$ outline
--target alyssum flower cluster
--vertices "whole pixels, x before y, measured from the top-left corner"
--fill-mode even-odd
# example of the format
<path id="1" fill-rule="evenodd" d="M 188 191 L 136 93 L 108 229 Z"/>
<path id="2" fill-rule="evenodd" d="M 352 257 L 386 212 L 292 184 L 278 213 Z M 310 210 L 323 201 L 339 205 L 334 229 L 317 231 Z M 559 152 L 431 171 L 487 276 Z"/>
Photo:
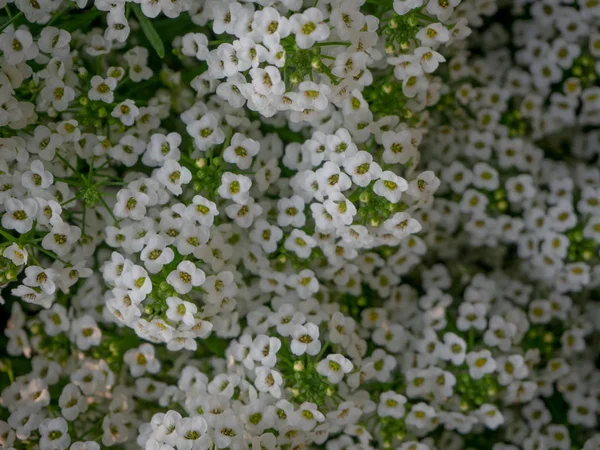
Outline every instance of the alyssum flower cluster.
<path id="1" fill-rule="evenodd" d="M 390 449 L 599 450 L 600 372 L 596 366 L 600 320 L 600 178 L 598 143 L 600 115 L 600 3 L 592 1 L 515 0 L 509 5 L 491 0 L 35 0 L 3 1 L 0 22 L 0 300 L 6 317 L 0 355 L 0 446 L 7 449 L 96 450 L 103 447 L 194 450 Z"/>

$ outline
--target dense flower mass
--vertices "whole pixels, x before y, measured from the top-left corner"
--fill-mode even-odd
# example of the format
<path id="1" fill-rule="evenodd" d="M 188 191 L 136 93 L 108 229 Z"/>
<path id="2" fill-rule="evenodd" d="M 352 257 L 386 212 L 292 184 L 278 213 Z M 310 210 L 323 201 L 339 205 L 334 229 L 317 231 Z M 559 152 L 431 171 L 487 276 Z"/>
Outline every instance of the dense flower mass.
<path id="1" fill-rule="evenodd" d="M 600 450 L 600 1 L 587 0 L 0 0 L 0 329 L 0 449 L 95 450 L 106 448 L 165 450 L 374 450 Z"/>

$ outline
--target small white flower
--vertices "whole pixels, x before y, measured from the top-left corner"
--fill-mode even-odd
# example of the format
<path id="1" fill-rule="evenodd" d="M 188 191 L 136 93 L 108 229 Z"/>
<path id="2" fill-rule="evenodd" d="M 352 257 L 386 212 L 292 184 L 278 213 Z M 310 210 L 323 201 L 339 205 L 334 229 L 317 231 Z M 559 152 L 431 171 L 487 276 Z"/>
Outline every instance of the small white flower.
<path id="1" fill-rule="evenodd" d="M 59 417 L 52 419 L 46 419 L 39 425 L 40 438 L 39 445 L 41 449 L 49 449 L 64 450 L 69 446 L 71 439 L 68 433 L 68 423 L 64 418 Z"/>
<path id="2" fill-rule="evenodd" d="M 492 357 L 490 350 L 482 350 L 475 352 L 471 352 L 466 355 L 466 361 L 469 367 L 469 372 L 470 376 L 474 379 L 481 379 L 484 375 L 492 373 L 496 370 L 496 361 Z"/>
<path id="3" fill-rule="evenodd" d="M 281 397 L 281 386 L 283 383 L 283 379 L 280 373 L 269 367 L 260 366 L 255 369 L 256 378 L 255 385 L 258 391 L 270 393 L 273 397 L 277 399 Z"/>
<path id="4" fill-rule="evenodd" d="M 156 179 L 171 192 L 176 195 L 181 195 L 183 191 L 182 186 L 189 183 L 191 181 L 192 177 L 190 170 L 182 166 L 176 161 L 172 159 L 167 159 L 161 168 L 156 171 Z"/>
<path id="5" fill-rule="evenodd" d="M 27 250 L 14 243 L 5 248 L 2 254 L 3 257 L 9 259 L 14 265 L 19 266 L 27 264 L 28 258 L 28 254 Z"/>
<path id="6" fill-rule="evenodd" d="M 304 325 L 297 324 L 293 327 L 291 335 L 293 339 L 291 345 L 291 350 L 293 354 L 299 356 L 305 353 L 312 356 L 317 355 L 321 348 L 321 343 L 319 340 L 319 328 L 314 324 L 308 323 Z"/>
<path id="7" fill-rule="evenodd" d="M 329 382 L 335 384 L 339 383 L 343 379 L 344 375 L 352 371 L 353 367 L 352 362 L 340 354 L 327 355 L 326 359 L 320 361 L 317 365 L 317 371 L 321 376 L 326 376 Z"/>
<path id="8" fill-rule="evenodd" d="M 310 431 L 314 429 L 317 424 L 324 421 L 325 419 L 324 415 L 318 410 L 316 404 L 308 402 L 304 402 L 297 411 L 291 414 L 288 420 L 290 425 L 305 431 Z"/>
<path id="9" fill-rule="evenodd" d="M 247 203 L 249 198 L 249 191 L 252 185 L 251 179 L 243 175 L 238 175 L 231 172 L 225 172 L 221 178 L 221 184 L 218 189 L 218 192 L 221 197 L 227 199 L 231 199 L 237 203 L 242 205 Z"/>
<path id="10" fill-rule="evenodd" d="M 301 14 L 296 14 L 292 15 L 289 21 L 292 32 L 295 33 L 296 43 L 300 49 L 307 49 L 313 46 L 315 42 L 326 40 L 329 36 L 330 32 L 329 28 L 323 21 L 323 15 L 319 9 L 313 7 L 306 10 Z"/>
<path id="11" fill-rule="evenodd" d="M 401 419 L 405 414 L 405 408 L 404 406 L 407 400 L 405 397 L 393 391 L 382 392 L 377 409 L 377 414 L 381 417 L 392 417 L 396 419 Z"/>
<path id="12" fill-rule="evenodd" d="M 166 300 L 168 307 L 166 314 L 168 319 L 174 322 L 181 322 L 189 327 L 193 326 L 195 323 L 195 318 L 194 316 L 197 312 L 197 307 L 192 302 L 184 301 L 176 297 L 168 297 Z"/>
<path id="13" fill-rule="evenodd" d="M 396 203 L 400 200 L 402 193 L 408 189 L 408 184 L 406 180 L 390 171 L 385 171 L 381 173 L 380 177 L 373 186 L 373 191 L 378 195 L 382 196 L 392 203 Z"/>
<path id="14" fill-rule="evenodd" d="M 153 374 L 156 374 L 160 370 L 161 364 L 155 357 L 155 351 L 153 345 L 145 343 L 136 348 L 130 349 L 125 354 L 123 358 L 125 363 L 129 366 L 131 376 L 138 377 L 142 375 L 146 372 Z"/>
<path id="15" fill-rule="evenodd" d="M 171 262 L 174 258 L 174 253 L 172 249 L 168 247 L 163 237 L 159 235 L 156 235 L 151 237 L 147 244 L 140 254 L 140 259 L 143 261 L 146 268 L 150 273 L 154 274 L 159 272 L 163 266 Z"/>
<path id="16" fill-rule="evenodd" d="M 183 261 L 178 264 L 177 269 L 170 272 L 167 278 L 167 282 L 174 288 L 176 292 L 183 295 L 191 291 L 194 287 L 201 286 L 206 279 L 205 274 L 201 269 L 197 268 L 193 262 L 189 261 Z"/>
<path id="17" fill-rule="evenodd" d="M 114 99 L 114 91 L 117 86 L 117 81 L 115 78 L 109 77 L 105 79 L 95 74 L 90 81 L 91 88 L 88 92 L 88 99 L 96 101 L 102 101 L 106 103 L 113 103 Z"/>
<path id="18" fill-rule="evenodd" d="M 132 100 L 126 100 L 115 106 L 111 113 L 111 116 L 120 120 L 124 125 L 128 126 L 132 126 L 139 115 L 139 109 Z"/>
<path id="19" fill-rule="evenodd" d="M 1 221 L 2 227 L 9 230 L 14 230 L 21 234 L 25 234 L 32 228 L 33 222 L 36 218 L 36 215 L 38 211 L 38 203 L 33 199 L 26 199 L 22 201 L 11 197 L 4 201 L 5 212 Z"/>
<path id="20" fill-rule="evenodd" d="M 240 169 L 245 170 L 251 166 L 253 158 L 258 154 L 260 146 L 258 142 L 252 139 L 245 137 L 243 134 L 237 133 L 232 136 L 230 145 L 223 151 L 223 160 L 229 163 L 236 164 Z"/>

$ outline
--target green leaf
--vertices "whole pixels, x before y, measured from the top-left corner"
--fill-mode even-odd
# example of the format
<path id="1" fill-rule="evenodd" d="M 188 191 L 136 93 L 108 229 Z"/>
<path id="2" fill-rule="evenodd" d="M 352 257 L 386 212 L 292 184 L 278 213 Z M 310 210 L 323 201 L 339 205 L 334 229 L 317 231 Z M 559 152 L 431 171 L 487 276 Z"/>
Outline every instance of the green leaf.
<path id="1" fill-rule="evenodd" d="M 164 45 L 159 35 L 149 19 L 143 13 L 139 5 L 135 4 L 131 6 L 135 14 L 146 37 L 160 58 L 164 58 L 165 54 L 165 50 Z"/>

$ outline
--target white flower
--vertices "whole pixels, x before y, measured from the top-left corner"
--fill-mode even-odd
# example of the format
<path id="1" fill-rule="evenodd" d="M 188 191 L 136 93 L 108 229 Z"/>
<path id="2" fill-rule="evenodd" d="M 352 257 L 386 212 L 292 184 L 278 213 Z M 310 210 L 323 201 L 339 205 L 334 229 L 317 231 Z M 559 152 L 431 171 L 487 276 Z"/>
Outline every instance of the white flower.
<path id="1" fill-rule="evenodd" d="M 273 253 L 277 248 L 277 244 L 283 236 L 283 232 L 280 228 L 271 225 L 266 221 L 261 219 L 255 222 L 254 228 L 250 234 L 250 238 L 261 246 L 266 253 Z"/>
<path id="2" fill-rule="evenodd" d="M 383 161 L 388 164 L 394 164 L 399 163 L 404 164 L 416 155 L 416 150 L 412 142 L 412 137 L 409 131 L 404 130 L 397 133 L 390 131 L 383 132 L 382 141 L 384 148 Z"/>
<path id="3" fill-rule="evenodd" d="M 126 100 L 115 106 L 111 113 L 111 116 L 120 120 L 124 125 L 128 126 L 132 126 L 139 115 L 139 109 L 132 100 Z"/>
<path id="4" fill-rule="evenodd" d="M 138 377 L 147 372 L 154 374 L 159 372 L 161 366 L 160 362 L 155 357 L 155 351 L 153 345 L 145 343 L 137 348 L 130 349 L 126 352 L 123 358 L 124 362 L 128 365 L 131 376 Z"/>
<path id="5" fill-rule="evenodd" d="M 236 164 L 240 169 L 245 170 L 251 166 L 253 157 L 258 154 L 260 146 L 258 142 L 252 139 L 246 137 L 240 133 L 235 133 L 232 138 L 229 146 L 223 151 L 223 160 L 229 163 Z"/>
<path id="6" fill-rule="evenodd" d="M 204 151 L 211 147 L 211 146 L 223 143 L 225 139 L 225 135 L 218 125 L 218 117 L 212 113 L 205 114 L 201 119 L 187 124 L 187 133 L 194 138 L 195 145 L 199 150 Z"/>
<path id="7" fill-rule="evenodd" d="M 158 273 L 164 265 L 170 263 L 174 258 L 174 253 L 172 249 L 168 247 L 163 237 L 159 235 L 152 236 L 142 251 L 139 258 L 143 261 L 146 268 L 152 274 Z"/>
<path id="8" fill-rule="evenodd" d="M 335 192 L 341 192 L 350 189 L 352 185 L 352 182 L 346 173 L 342 172 L 339 166 L 335 163 L 328 161 L 326 161 L 324 165 L 315 172 L 316 178 L 316 182 L 325 196 Z"/>
<path id="9" fill-rule="evenodd" d="M 285 85 L 281 76 L 281 74 L 278 68 L 274 66 L 268 66 L 265 68 L 255 68 L 250 70 L 250 75 L 252 79 L 252 86 L 256 94 L 269 98 L 282 95 L 285 91 Z"/>
<path id="10" fill-rule="evenodd" d="M 68 433 L 68 422 L 63 418 L 60 417 L 52 419 L 46 419 L 42 421 L 39 427 L 40 436 L 40 440 L 39 444 L 41 449 L 64 450 L 69 446 L 71 439 Z"/>
<path id="11" fill-rule="evenodd" d="M 184 417 L 177 421 L 175 427 L 175 439 L 172 446 L 182 450 L 190 450 L 194 449 L 203 450 L 207 450 L 211 444 L 210 437 L 207 432 L 208 426 L 206 420 L 201 416 L 195 416 L 191 417 Z"/>
<path id="12" fill-rule="evenodd" d="M 382 196 L 392 203 L 396 203 L 400 200 L 402 193 L 408 189 L 408 184 L 406 180 L 390 171 L 383 171 L 373 187 L 373 191 L 378 195 Z"/>
<path id="13" fill-rule="evenodd" d="M 396 13 L 400 15 L 404 15 L 410 11 L 417 8 L 421 7 L 423 4 L 423 0 L 394 0 L 393 4 L 393 8 Z"/>
<path id="14" fill-rule="evenodd" d="M 275 8 L 268 6 L 260 10 L 256 11 L 254 15 L 253 30 L 256 34 L 257 39 L 262 39 L 262 41 L 267 47 L 272 48 L 279 43 L 281 39 L 287 37 L 290 32 L 290 26 L 286 17 L 282 17 Z"/>
<path id="15" fill-rule="evenodd" d="M 191 181 L 192 177 L 190 170 L 182 166 L 176 161 L 172 159 L 167 159 L 161 168 L 156 171 L 156 179 L 171 192 L 176 195 L 181 195 L 183 191 L 182 185 L 188 184 Z"/>
<path id="16" fill-rule="evenodd" d="M 423 45 L 431 47 L 438 45 L 440 43 L 444 43 L 448 42 L 450 37 L 448 29 L 441 23 L 433 23 L 423 28 L 417 33 L 416 38 L 420 40 Z"/>
<path id="17" fill-rule="evenodd" d="M 393 391 L 387 391 L 382 393 L 380 397 L 379 402 L 377 409 L 377 414 L 381 417 L 392 417 L 396 419 L 401 419 L 405 414 L 405 408 L 404 406 L 407 400 L 405 397 Z"/>
<path id="18" fill-rule="evenodd" d="M 15 30 L 11 26 L 0 35 L 0 48 L 3 52 L 6 64 L 15 66 L 21 62 L 30 60 L 36 58 L 39 53 L 39 47 L 33 42 L 33 38 L 30 32 L 25 29 L 19 29 Z"/>
<path id="19" fill-rule="evenodd" d="M 90 81 L 91 88 L 88 92 L 88 99 L 96 101 L 102 101 L 106 103 L 113 103 L 114 99 L 114 91 L 117 86 L 117 80 L 111 77 L 104 79 L 98 75 L 94 75 Z"/>
<path id="20" fill-rule="evenodd" d="M 307 49 L 313 46 L 317 41 L 324 41 L 329 37 L 330 33 L 329 27 L 323 22 L 323 15 L 319 9 L 313 7 L 306 10 L 301 14 L 296 14 L 292 15 L 289 21 L 292 32 L 295 33 L 296 43 L 300 49 Z"/>
<path id="21" fill-rule="evenodd" d="M 9 259 L 14 265 L 19 266 L 26 264 L 29 256 L 27 250 L 14 243 L 5 248 L 2 254 L 3 257 Z"/>
<path id="22" fill-rule="evenodd" d="M 66 420 L 73 421 L 83 412 L 87 410 L 88 406 L 86 398 L 75 384 L 69 383 L 63 388 L 57 403 L 61 409 L 61 413 Z"/>
<path id="23" fill-rule="evenodd" d="M 168 308 L 166 314 L 168 319 L 174 322 L 180 322 L 189 327 L 193 326 L 195 323 L 195 318 L 194 316 L 197 312 L 197 307 L 192 302 L 184 301 L 176 297 L 168 297 L 166 301 Z"/>
<path id="24" fill-rule="evenodd" d="M 238 175 L 231 172 L 225 172 L 221 178 L 221 184 L 218 189 L 218 192 L 221 197 L 227 199 L 231 199 L 237 203 L 242 205 L 247 203 L 249 198 L 249 191 L 252 185 L 251 179 L 243 175 Z"/>
<path id="25" fill-rule="evenodd" d="M 192 56 L 199 60 L 207 60 L 209 52 L 208 45 L 208 40 L 205 34 L 199 33 L 188 33 L 183 36 L 182 41 L 182 53 L 187 56 Z"/>
<path id="26" fill-rule="evenodd" d="M 145 165 L 151 166 L 162 165 L 167 159 L 179 160 L 180 156 L 180 152 L 179 147 L 181 143 L 182 139 L 180 134 L 173 132 L 166 135 L 159 133 L 154 134 L 150 137 L 150 141 L 147 145 L 146 151 L 143 156 L 142 161 Z"/>
<path id="27" fill-rule="evenodd" d="M 251 228 L 255 218 L 263 214 L 263 209 L 260 205 L 256 204 L 253 198 L 249 197 L 246 204 L 240 204 L 234 203 L 229 205 L 224 209 L 228 217 L 234 220 L 237 225 L 242 228 Z"/>
<path id="28" fill-rule="evenodd" d="M 295 288 L 298 295 L 301 299 L 306 299 L 310 297 L 314 294 L 319 291 L 319 282 L 315 275 L 315 273 L 309 269 L 304 269 L 297 274 L 293 274 L 288 277 L 287 284 L 289 286 Z"/>
<path id="29" fill-rule="evenodd" d="M 321 348 L 321 343 L 319 340 L 319 330 L 317 326 L 311 323 L 308 323 L 304 325 L 296 324 L 293 328 L 291 334 L 292 338 L 291 349 L 292 353 L 299 356 L 305 353 L 312 356 L 317 355 Z"/>
<path id="30" fill-rule="evenodd" d="M 128 189 L 121 189 L 117 194 L 117 202 L 115 205 L 113 210 L 116 217 L 123 218 L 130 218 L 134 220 L 140 220 L 146 215 L 146 207 L 151 199 L 147 195 L 141 192 L 135 192 Z"/>
<path id="31" fill-rule="evenodd" d="M 1 221 L 2 227 L 9 230 L 14 230 L 21 234 L 25 234 L 31 229 L 38 210 L 38 203 L 33 199 L 26 199 L 22 201 L 11 197 L 4 201 L 5 212 Z"/>
<path id="32" fill-rule="evenodd" d="M 261 366 L 256 368 L 255 369 L 256 378 L 255 383 L 256 388 L 261 392 L 267 392 L 277 399 L 281 397 L 281 386 L 283 383 L 283 379 L 280 373 L 268 367 Z"/>
<path id="33" fill-rule="evenodd" d="M 474 379 L 481 379 L 484 375 L 492 373 L 496 370 L 496 362 L 493 358 L 489 350 L 482 350 L 475 352 L 469 352 L 466 356 L 466 361 L 469 367 L 469 372 L 470 376 Z"/>
<path id="34" fill-rule="evenodd" d="M 369 185 L 371 181 L 378 179 L 382 171 L 380 166 L 377 163 L 373 162 L 373 157 L 369 152 L 360 151 L 344 164 L 344 169 L 352 178 L 353 183 L 357 184 L 358 186 L 365 187 Z"/>
<path id="35" fill-rule="evenodd" d="M 294 229 L 286 239 L 284 243 L 284 248 L 295 253 L 299 258 L 305 259 L 309 257 L 312 252 L 312 250 L 317 244 L 315 240 L 304 232 L 302 230 Z"/>
<path id="36" fill-rule="evenodd" d="M 200 225 L 208 227 L 213 225 L 215 216 L 219 215 L 219 213 L 215 203 L 199 195 L 195 195 L 192 200 L 192 204 L 187 206 L 184 214 L 186 218 L 196 221 Z"/>
<path id="37" fill-rule="evenodd" d="M 304 402 L 299 409 L 291 414 L 288 419 L 290 425 L 305 431 L 310 431 L 314 429 L 317 424 L 324 421 L 325 417 L 317 408 L 316 404 L 308 402 Z"/>
<path id="38" fill-rule="evenodd" d="M 417 57 L 420 63 L 422 68 L 425 73 L 431 73 L 435 71 L 439 66 L 439 64 L 446 61 L 442 55 L 428 47 L 418 47 L 414 52 L 415 57 Z"/>
<path id="39" fill-rule="evenodd" d="M 318 363 L 316 368 L 318 373 L 323 376 L 326 376 L 329 382 L 335 384 L 339 383 L 343 379 L 344 375 L 352 371 L 353 367 L 352 362 L 340 354 L 327 355 L 326 359 L 322 360 Z"/>
<path id="40" fill-rule="evenodd" d="M 299 84 L 298 89 L 300 95 L 298 97 L 298 107 L 302 109 L 312 109 L 322 111 L 326 109 L 329 103 L 328 97 L 331 91 L 327 85 L 323 84 L 319 84 L 309 81 L 305 81 Z"/>
<path id="41" fill-rule="evenodd" d="M 26 277 L 23 281 L 24 284 L 31 287 L 40 287 L 44 293 L 51 295 L 55 293 L 56 289 L 55 281 L 57 280 L 58 274 L 56 270 L 49 268 L 48 270 L 41 267 L 30 265 L 25 270 Z"/>
<path id="42" fill-rule="evenodd" d="M 176 292 L 183 295 L 188 293 L 195 287 L 202 285 L 206 279 L 205 274 L 201 269 L 197 268 L 193 262 L 189 261 L 181 261 L 178 265 L 176 270 L 171 271 L 167 277 L 167 282 L 174 288 Z"/>
<path id="43" fill-rule="evenodd" d="M 72 248 L 74 244 L 78 241 L 81 236 L 81 229 L 76 226 L 71 226 L 63 222 L 52 226 L 51 231 L 42 239 L 42 246 L 47 250 L 53 251 L 55 253 L 60 257 L 65 256 Z"/>
<path id="44" fill-rule="evenodd" d="M 323 207 L 333 222 L 334 226 L 338 227 L 352 225 L 353 219 L 357 212 L 356 206 L 341 193 L 332 193 L 326 201 L 324 202 Z"/>
<path id="45" fill-rule="evenodd" d="M 99 345 L 102 337 L 101 331 L 93 317 L 86 314 L 74 320 L 71 325 L 71 333 L 78 348 L 82 350 L 86 350 L 93 346 Z"/>
<path id="46" fill-rule="evenodd" d="M 307 220 L 304 214 L 305 202 L 299 195 L 295 195 L 290 198 L 283 198 L 277 201 L 277 208 L 279 212 L 277 219 L 278 221 L 278 225 L 282 227 L 288 226 L 292 226 L 296 228 L 302 228 Z"/>
<path id="47" fill-rule="evenodd" d="M 254 340 L 250 349 L 250 354 L 254 360 L 258 362 L 262 365 L 270 368 L 275 366 L 277 359 L 276 355 L 282 345 L 280 339 L 273 337 L 269 337 L 265 335 L 259 335 Z"/>

